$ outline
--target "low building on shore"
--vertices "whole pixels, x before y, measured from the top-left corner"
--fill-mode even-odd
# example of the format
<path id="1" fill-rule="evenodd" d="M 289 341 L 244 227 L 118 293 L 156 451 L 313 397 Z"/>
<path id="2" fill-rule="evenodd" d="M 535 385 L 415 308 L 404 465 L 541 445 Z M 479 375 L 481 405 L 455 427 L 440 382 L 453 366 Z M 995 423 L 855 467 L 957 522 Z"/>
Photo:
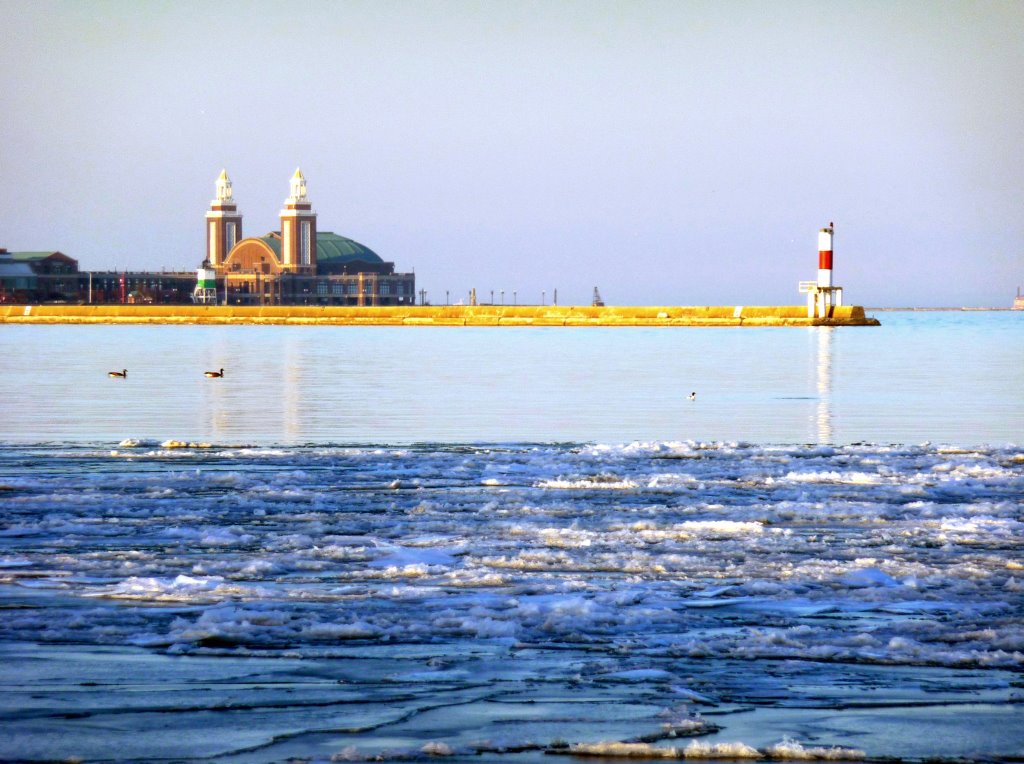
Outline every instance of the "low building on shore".
<path id="1" fill-rule="evenodd" d="M 0 247 L 0 302 L 12 303 L 33 301 L 42 302 L 76 301 L 78 292 L 78 262 L 60 251 L 10 251 Z"/>

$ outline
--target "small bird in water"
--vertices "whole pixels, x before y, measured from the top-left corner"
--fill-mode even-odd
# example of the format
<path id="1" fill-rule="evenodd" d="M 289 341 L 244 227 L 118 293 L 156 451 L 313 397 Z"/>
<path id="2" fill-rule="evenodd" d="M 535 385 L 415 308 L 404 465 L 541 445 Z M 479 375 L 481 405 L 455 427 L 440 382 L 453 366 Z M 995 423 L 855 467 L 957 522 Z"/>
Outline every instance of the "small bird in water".
<path id="1" fill-rule="evenodd" d="M 117 371 L 112 371 L 108 372 L 108 377 L 113 378 L 127 378 L 127 370 L 125 369 L 119 372 Z"/>
<path id="2" fill-rule="evenodd" d="M 222 368 L 218 371 L 207 371 L 203 374 L 208 378 L 220 378 L 224 376 L 224 369 Z"/>
<path id="3" fill-rule="evenodd" d="M 688 400 L 693 401 L 697 400 L 696 399 L 696 392 L 691 392 L 688 397 Z"/>

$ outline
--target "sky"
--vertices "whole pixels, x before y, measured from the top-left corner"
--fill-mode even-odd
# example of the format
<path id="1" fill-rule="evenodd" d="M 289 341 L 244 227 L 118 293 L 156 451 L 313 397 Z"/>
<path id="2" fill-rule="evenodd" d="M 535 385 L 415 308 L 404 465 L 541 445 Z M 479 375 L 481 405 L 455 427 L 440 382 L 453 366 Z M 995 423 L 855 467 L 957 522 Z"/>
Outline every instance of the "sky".
<path id="1" fill-rule="evenodd" d="M 849 303 L 873 306 L 1009 306 L 1024 270 L 1024 2 L 762 2 L 696 1 L 392 2 L 68 2 L 0 0 L 0 245 L 10 250 L 61 250 L 89 269 L 194 269 L 204 257 L 204 219 L 220 169 L 227 168 L 248 236 L 275 231 L 291 174 L 301 166 L 321 229 L 354 238 L 415 277 L 431 302 L 465 299 L 473 287 L 481 300 L 541 302 L 589 304 L 595 285 L 608 304 L 798 304 L 797 281 L 816 278 L 818 228 L 835 222 L 835 278 Z"/>

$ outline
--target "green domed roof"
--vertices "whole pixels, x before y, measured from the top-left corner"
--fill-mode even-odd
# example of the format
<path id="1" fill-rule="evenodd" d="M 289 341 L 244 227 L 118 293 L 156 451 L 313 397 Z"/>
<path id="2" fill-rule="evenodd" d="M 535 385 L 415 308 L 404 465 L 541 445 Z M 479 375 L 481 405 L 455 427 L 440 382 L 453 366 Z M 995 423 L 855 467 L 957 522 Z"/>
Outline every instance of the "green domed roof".
<path id="1" fill-rule="evenodd" d="M 317 243 L 317 258 L 318 262 L 328 261 L 333 262 L 362 261 L 368 263 L 383 263 L 383 259 L 367 247 L 355 241 L 331 232 L 322 232 L 318 231 L 316 235 Z"/>

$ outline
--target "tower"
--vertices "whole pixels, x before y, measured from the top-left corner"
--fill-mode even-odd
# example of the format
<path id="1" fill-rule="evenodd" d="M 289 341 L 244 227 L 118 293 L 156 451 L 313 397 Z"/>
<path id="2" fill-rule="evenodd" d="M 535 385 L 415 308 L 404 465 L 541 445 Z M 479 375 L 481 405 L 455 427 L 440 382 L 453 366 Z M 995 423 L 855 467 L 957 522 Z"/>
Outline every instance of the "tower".
<path id="1" fill-rule="evenodd" d="M 817 279 L 813 281 L 803 281 L 799 283 L 799 292 L 807 294 L 807 302 L 808 318 L 831 318 L 833 308 L 842 306 L 843 302 L 842 294 L 843 288 L 833 285 L 833 244 L 834 226 L 831 221 L 828 226 L 820 229 L 818 233 L 818 266 Z"/>
<path id="2" fill-rule="evenodd" d="M 300 169 L 296 170 L 290 181 L 291 192 L 280 213 L 282 243 L 281 248 L 282 265 L 288 270 L 313 275 L 316 270 L 317 261 L 316 242 L 316 215 L 307 196 L 305 179 Z"/>
<path id="3" fill-rule="evenodd" d="M 210 209 L 206 212 L 207 228 L 207 238 L 206 259 L 212 268 L 220 268 L 233 247 L 242 237 L 242 218 L 233 199 L 232 184 L 225 170 L 223 169 L 216 182 L 216 198 L 211 201 Z"/>
<path id="4" fill-rule="evenodd" d="M 818 239 L 818 246 L 819 260 L 817 284 L 819 288 L 831 288 L 833 285 L 832 274 L 833 262 L 833 239 L 834 229 L 831 222 L 828 227 L 823 228 L 819 230 Z"/>

